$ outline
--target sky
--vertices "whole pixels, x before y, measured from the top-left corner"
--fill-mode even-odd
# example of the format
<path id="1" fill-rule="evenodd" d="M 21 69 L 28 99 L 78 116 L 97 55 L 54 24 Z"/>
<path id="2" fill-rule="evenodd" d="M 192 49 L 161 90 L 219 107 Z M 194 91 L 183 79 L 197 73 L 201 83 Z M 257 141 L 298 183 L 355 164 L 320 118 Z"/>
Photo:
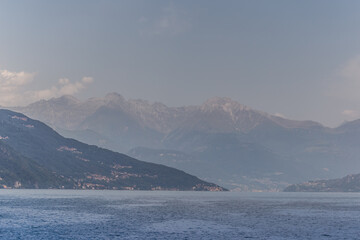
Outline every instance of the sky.
<path id="1" fill-rule="evenodd" d="M 304 0 L 300 1 L 284 0 L 232 1 L 200 0 L 196 1 L 126 0 L 119 1 L 67 0 L 59 1 L 41 0 L 0 0 L 0 106 L 25 105 L 35 101 L 70 94 L 82 99 L 93 97 L 101 97 L 110 92 L 117 92 L 127 98 L 148 100 L 152 102 L 162 102 L 169 106 L 197 105 L 212 97 L 229 97 L 252 108 L 292 119 L 303 120 L 311 119 L 332 127 L 348 121 L 360 118 L 360 1 Z"/>

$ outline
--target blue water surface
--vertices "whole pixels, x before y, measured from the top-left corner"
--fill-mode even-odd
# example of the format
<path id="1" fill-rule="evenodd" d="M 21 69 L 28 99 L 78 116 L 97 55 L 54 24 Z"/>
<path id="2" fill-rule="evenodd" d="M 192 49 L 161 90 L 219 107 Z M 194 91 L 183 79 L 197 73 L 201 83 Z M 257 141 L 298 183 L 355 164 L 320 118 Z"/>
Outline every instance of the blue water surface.
<path id="1" fill-rule="evenodd" d="M 354 193 L 255 193 L 213 192 L 113 191 L 53 190 L 0 190 L 0 239 L 7 239 L 360 239 L 360 194 Z"/>

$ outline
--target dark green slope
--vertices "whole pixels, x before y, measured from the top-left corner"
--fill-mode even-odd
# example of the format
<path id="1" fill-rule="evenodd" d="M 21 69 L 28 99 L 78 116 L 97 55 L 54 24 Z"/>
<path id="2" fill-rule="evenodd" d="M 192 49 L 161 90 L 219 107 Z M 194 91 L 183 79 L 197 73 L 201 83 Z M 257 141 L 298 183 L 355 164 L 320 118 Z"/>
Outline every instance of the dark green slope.
<path id="1" fill-rule="evenodd" d="M 208 183 L 184 172 L 166 166 L 143 162 L 122 154 L 114 152 L 94 146 L 84 144 L 75 140 L 64 138 L 46 125 L 38 121 L 29 118 L 22 114 L 6 110 L 0 110 L 0 131 L 1 141 L 12 148 L 18 153 L 14 158 L 21 155 L 35 163 L 35 164 L 53 175 L 54 179 L 52 187 L 78 188 L 93 189 L 140 189 L 144 190 L 161 189 L 184 190 L 225 190 L 214 184 Z M 58 179 L 65 181 L 65 183 L 58 181 Z M 28 171 L 37 175 L 34 171 Z"/>
<path id="2" fill-rule="evenodd" d="M 65 183 L 64 179 L 57 176 L 48 170 L 42 167 L 33 161 L 17 153 L 10 147 L 0 141 L 0 188 L 18 187 L 19 188 L 49 188 L 55 186 L 61 186 Z"/>

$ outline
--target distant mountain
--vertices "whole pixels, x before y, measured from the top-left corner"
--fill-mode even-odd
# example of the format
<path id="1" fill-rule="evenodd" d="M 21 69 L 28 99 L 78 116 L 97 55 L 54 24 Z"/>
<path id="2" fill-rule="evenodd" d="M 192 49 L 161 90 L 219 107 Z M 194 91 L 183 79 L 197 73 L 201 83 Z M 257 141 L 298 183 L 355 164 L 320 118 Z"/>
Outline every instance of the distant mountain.
<path id="1" fill-rule="evenodd" d="M 32 188 L 56 188 L 87 189 L 112 189 L 167 190 L 225 190 L 214 184 L 208 183 L 181 171 L 161 165 L 140 161 L 125 155 L 94 146 L 88 145 L 72 139 L 65 138 L 41 122 L 33 120 L 22 114 L 7 110 L 0 110 L 0 186 Z"/>
<path id="2" fill-rule="evenodd" d="M 199 174 L 198 176 L 204 180 L 216 182 L 221 185 L 231 187 L 234 189 L 246 191 L 254 189 L 270 190 L 274 191 L 280 188 L 288 185 L 288 180 L 296 181 L 298 179 L 297 174 L 290 175 L 295 172 L 295 167 L 291 165 L 284 159 L 259 145 L 248 143 L 237 143 L 232 146 L 226 140 L 227 136 L 221 138 L 217 136 L 218 143 L 209 143 L 208 147 L 201 152 L 186 153 L 181 151 L 161 149 L 157 150 L 141 147 L 135 148 L 128 153 L 138 159 L 146 159 L 151 162 L 162 164 L 176 168 L 182 169 L 187 172 L 194 174 Z"/>
<path id="3" fill-rule="evenodd" d="M 111 93 L 102 98 L 92 98 L 85 101 L 80 101 L 70 96 L 41 101 L 15 109 L 48 124 L 65 136 L 74 138 L 81 141 L 122 152 L 126 152 L 136 158 L 175 167 L 201 177 L 206 180 L 220 184 L 232 189 L 253 191 L 264 190 L 269 191 L 280 190 L 290 184 L 316 178 L 334 178 L 346 175 L 354 170 L 360 171 L 360 163 L 358 159 L 360 152 L 360 124 L 356 121 L 347 123 L 337 128 L 327 128 L 316 122 L 290 120 L 252 109 L 228 98 L 215 97 L 198 106 L 168 107 L 161 103 L 152 103 L 142 100 L 127 100 L 117 93 Z"/>
<path id="4" fill-rule="evenodd" d="M 347 176 L 343 178 L 326 180 L 311 181 L 299 184 L 297 184 L 291 185 L 284 189 L 285 192 L 360 192 L 360 174 L 353 174 Z"/>
<path id="5" fill-rule="evenodd" d="M 126 100 L 120 95 L 116 93 L 111 93 L 102 98 L 92 98 L 82 102 L 71 96 L 66 96 L 51 99 L 47 101 L 43 100 L 32 104 L 26 107 L 14 108 L 15 110 L 43 121 L 62 133 L 72 134 L 68 131 L 74 131 L 73 136 L 79 139 L 119 151 L 128 151 L 133 148 L 140 146 L 156 148 L 160 148 L 173 142 L 171 138 L 177 138 L 177 133 L 184 132 L 220 133 L 247 133 L 255 129 L 263 127 L 298 128 L 322 127 L 319 123 L 308 121 L 293 121 L 271 115 L 251 109 L 228 98 L 221 98 L 217 97 L 210 99 L 200 106 L 174 107 L 168 107 L 160 103 L 152 103 L 142 100 Z M 89 139 L 80 132 L 89 130 L 98 135 L 96 139 Z"/>

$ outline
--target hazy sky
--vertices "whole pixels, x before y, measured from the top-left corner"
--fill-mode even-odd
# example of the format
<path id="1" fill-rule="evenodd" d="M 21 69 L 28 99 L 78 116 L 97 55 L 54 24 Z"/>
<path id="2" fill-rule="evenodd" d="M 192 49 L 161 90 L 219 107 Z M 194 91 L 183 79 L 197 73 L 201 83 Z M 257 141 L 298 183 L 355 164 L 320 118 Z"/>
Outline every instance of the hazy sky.
<path id="1" fill-rule="evenodd" d="M 346 120 L 360 118 L 360 1 L 312 1 L 266 1 L 147 1 L 92 1 L 88 0 L 66 1 L 25 1 L 1 0 L 0 8 L 0 105 L 6 106 L 24 104 L 43 98 L 57 97 L 63 94 L 73 94 L 82 99 L 95 96 L 102 96 L 109 92 L 117 92 L 128 98 L 140 98 L 152 101 L 160 101 L 170 106 L 200 104 L 208 98 L 216 96 L 226 96 L 258 110 L 280 114 L 293 119 L 312 119 L 333 127 Z"/>

